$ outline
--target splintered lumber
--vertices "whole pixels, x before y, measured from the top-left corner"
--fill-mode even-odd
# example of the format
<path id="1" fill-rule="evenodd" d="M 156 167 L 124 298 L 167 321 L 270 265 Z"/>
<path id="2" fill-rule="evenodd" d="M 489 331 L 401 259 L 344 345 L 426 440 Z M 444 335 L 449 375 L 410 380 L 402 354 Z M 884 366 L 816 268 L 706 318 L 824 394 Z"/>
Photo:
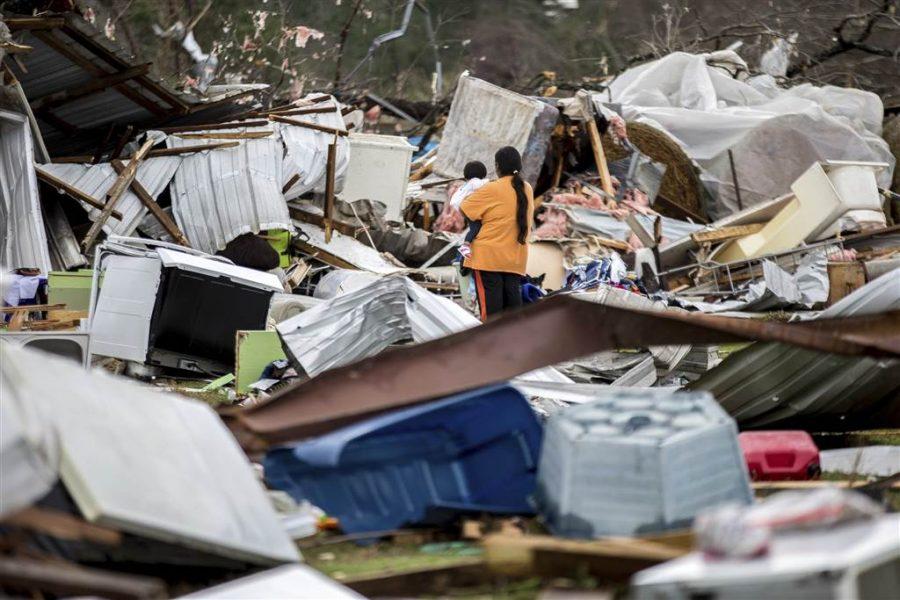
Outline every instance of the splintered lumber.
<path id="1" fill-rule="evenodd" d="M 0 585 L 5 589 L 33 590 L 59 596 L 91 596 L 117 599 L 162 598 L 167 596 L 165 583 L 157 578 L 118 573 L 83 567 L 58 561 L 50 562 L 41 562 L 30 559 L 2 557 L 0 561 Z"/>
<path id="2" fill-rule="evenodd" d="M 590 141 L 593 154 L 600 178 L 603 191 L 611 198 L 615 197 L 607 162 L 602 144 L 600 133 L 596 123 L 592 101 L 589 94 L 580 90 L 577 95 L 581 104 L 582 111 Z"/>
<path id="3" fill-rule="evenodd" d="M 187 125 L 157 128 L 157 130 L 166 133 L 198 132 L 219 130 L 226 129 L 236 129 L 250 127 L 256 127 L 268 125 L 268 121 L 260 119 L 249 121 L 224 123 L 208 124 Z"/>
<path id="4" fill-rule="evenodd" d="M 105 206 L 102 202 L 78 189 L 64 181 L 39 169 L 35 169 L 37 177 L 41 179 L 53 187 L 61 190 L 71 197 L 82 201 L 99 210 L 103 210 Z M 122 214 L 114 210 L 109 214 L 118 220 L 122 220 Z"/>
<path id="5" fill-rule="evenodd" d="M 35 312 L 39 311 L 41 312 L 45 311 L 62 310 L 66 308 L 66 304 L 40 304 L 38 305 L 6 306 L 0 308 L 0 313 Z"/>
<path id="6" fill-rule="evenodd" d="M 296 107 L 277 109 L 269 111 L 262 111 L 257 114 L 264 115 L 293 116 L 312 114 L 322 114 L 335 112 L 337 108 L 334 104 L 321 107 L 316 107 L 300 108 Z"/>
<path id="7" fill-rule="evenodd" d="M 273 121 L 279 122 L 331 134 L 341 136 L 347 136 L 348 132 L 344 130 L 311 122 L 303 121 L 287 117 L 283 117 L 278 115 L 270 115 L 268 118 Z"/>
<path id="8" fill-rule="evenodd" d="M 295 173 L 285 184 L 282 188 L 282 194 L 287 193 L 296 183 L 300 178 L 300 173 Z"/>
<path id="9" fill-rule="evenodd" d="M 764 223 L 756 223 L 754 224 L 721 227 L 721 228 L 710 230 L 702 230 L 691 234 L 691 237 L 694 242 L 700 244 L 710 242 L 719 242 L 746 236 L 759 232 L 765 225 Z"/>
<path id="10" fill-rule="evenodd" d="M 116 204 L 135 178 L 139 166 L 156 141 L 149 138 L 131 158 L 128 165 L 119 175 L 106 194 L 106 202 L 104 208 L 91 226 L 86 236 L 82 242 L 82 248 L 86 251 L 92 247 L 104 225 L 113 211 Z"/>
<path id="11" fill-rule="evenodd" d="M 563 539 L 550 536 L 523 536 L 496 534 L 485 537 L 483 544 L 486 562 L 491 570 L 505 575 L 516 576 L 536 575 L 548 577 L 570 577 L 586 573 L 596 577 L 617 581 L 625 581 L 635 573 L 649 567 L 685 555 L 688 549 L 638 538 L 611 538 L 587 541 Z"/>
<path id="12" fill-rule="evenodd" d="M 82 540 L 107 545 L 117 545 L 121 543 L 122 535 L 119 531 L 87 522 L 80 518 L 65 512 L 42 507 L 32 506 L 10 515 L 3 520 L 3 525 L 26 529 L 46 534 L 59 539 L 75 541 Z"/>
<path id="13" fill-rule="evenodd" d="M 179 244 L 186 247 L 190 247 L 189 241 L 168 213 L 165 212 L 136 178 L 131 181 L 130 186 L 132 190 L 141 202 L 157 220 L 170 236 Z M 119 160 L 114 160 L 111 164 L 115 171 L 120 175 L 128 168 Z"/>
<path id="14" fill-rule="evenodd" d="M 147 155 L 147 157 L 173 156 L 177 155 L 200 152 L 208 150 L 212 150 L 237 147 L 241 144 L 237 141 L 225 141 L 216 143 L 197 145 L 151 150 Z"/>
<path id="15" fill-rule="evenodd" d="M 328 243 L 331 241 L 333 226 L 333 220 L 335 188 L 336 153 L 337 143 L 336 139 L 328 146 L 326 170 L 325 205 L 324 209 L 325 225 L 325 242 Z"/>
<path id="16" fill-rule="evenodd" d="M 257 139 L 269 137 L 274 134 L 274 130 L 264 130 L 262 131 L 226 132 L 200 133 L 175 133 L 177 137 L 185 139 L 218 139 L 227 140 L 250 139 Z"/>

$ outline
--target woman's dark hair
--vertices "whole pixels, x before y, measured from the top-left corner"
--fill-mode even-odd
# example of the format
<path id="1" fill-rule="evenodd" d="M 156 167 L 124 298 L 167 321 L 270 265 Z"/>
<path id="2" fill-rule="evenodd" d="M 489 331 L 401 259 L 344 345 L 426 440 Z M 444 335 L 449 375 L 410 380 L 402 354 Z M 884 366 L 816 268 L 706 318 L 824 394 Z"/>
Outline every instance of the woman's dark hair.
<path id="1" fill-rule="evenodd" d="M 474 178 L 485 179 L 487 176 L 487 168 L 481 161 L 471 161 L 466 164 L 463 171 L 464 180 L 469 180 Z"/>
<path id="2" fill-rule="evenodd" d="M 525 245 L 528 229 L 528 201 L 524 181 L 521 177 L 520 172 L 522 168 L 521 156 L 517 149 L 511 146 L 500 148 L 495 154 L 495 165 L 498 176 L 512 176 L 512 185 L 517 197 L 517 204 L 516 219 L 518 227 L 517 242 Z"/>

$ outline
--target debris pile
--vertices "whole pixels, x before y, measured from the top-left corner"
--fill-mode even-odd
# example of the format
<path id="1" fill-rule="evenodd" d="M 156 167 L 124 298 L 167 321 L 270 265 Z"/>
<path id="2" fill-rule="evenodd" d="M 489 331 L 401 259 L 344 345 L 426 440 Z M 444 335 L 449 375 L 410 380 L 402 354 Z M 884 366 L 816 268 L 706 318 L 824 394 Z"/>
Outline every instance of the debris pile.
<path id="1" fill-rule="evenodd" d="M 804 85 L 784 89 L 769 75 L 753 76 L 736 53 L 673 54 L 568 97 L 529 97 L 462 73 L 449 106 L 417 143 L 396 132 L 390 102 L 333 91 L 281 102 L 260 85 L 215 86 L 187 94 L 167 87 L 76 14 L 3 15 L 10 33 L 0 50 L 17 53 L 0 75 L 0 149 L 2 305 L 0 309 L 0 593 L 15 595 L 150 597 L 346 597 L 420 594 L 421 571 L 361 579 L 334 569 L 346 587 L 299 563 L 301 555 L 324 571 L 324 546 L 421 536 L 421 552 L 454 556 L 450 577 L 492 584 L 505 577 L 594 578 L 605 586 L 631 584 L 635 597 L 681 597 L 692 594 L 794 595 L 813 573 L 835 572 L 817 583 L 821 597 L 872 597 L 896 580 L 898 556 L 896 435 L 900 422 L 900 243 L 893 157 L 881 136 L 881 100 L 860 90 Z M 465 177 L 468 163 L 481 162 L 489 180 L 497 177 L 494 152 L 509 145 L 521 154 L 520 177 L 535 195 L 520 309 L 482 319 L 483 282 L 462 263 L 476 229 L 460 208 L 484 177 Z M 878 428 L 894 446 L 851 442 L 856 431 Z M 823 473 L 857 490 L 837 493 Z"/>

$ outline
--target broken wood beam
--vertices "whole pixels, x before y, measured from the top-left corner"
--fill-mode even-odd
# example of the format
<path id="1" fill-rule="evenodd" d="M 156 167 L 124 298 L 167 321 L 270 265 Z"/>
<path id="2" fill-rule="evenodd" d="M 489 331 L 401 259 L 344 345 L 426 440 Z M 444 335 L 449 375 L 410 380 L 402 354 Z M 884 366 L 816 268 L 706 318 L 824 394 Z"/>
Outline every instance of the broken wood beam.
<path id="1" fill-rule="evenodd" d="M 122 533 L 116 530 L 90 523 L 69 513 L 57 510 L 35 506 L 31 506 L 10 515 L 2 521 L 4 526 L 11 526 L 38 532 L 60 539 L 73 541 L 82 540 L 107 545 L 117 545 L 121 543 Z"/>
<path id="2" fill-rule="evenodd" d="M 40 304 L 36 305 L 8 306 L 0 307 L 0 313 L 33 312 L 40 312 L 56 310 L 62 310 L 66 308 L 66 304 Z"/>
<path id="3" fill-rule="evenodd" d="M 314 130 L 339 136 L 345 136 L 349 135 L 347 131 L 332 127 L 295 119 L 287 117 L 283 117 L 278 115 L 269 115 L 269 120 L 275 121 L 291 125 Z"/>
<path id="4" fill-rule="evenodd" d="M 284 185 L 282 188 L 282 194 L 286 193 L 299 181 L 300 177 L 300 173 L 295 173 Z"/>
<path id="5" fill-rule="evenodd" d="M 31 104 L 34 111 L 39 112 L 51 109 L 84 97 L 104 91 L 109 88 L 147 73 L 152 63 L 144 63 L 119 72 L 96 78 L 79 87 L 70 88 L 43 96 L 32 101 Z"/>
<path id="6" fill-rule="evenodd" d="M 755 223 L 746 225 L 728 226 L 710 230 L 703 230 L 692 233 L 691 237 L 694 242 L 700 244 L 708 242 L 719 242 L 742 237 L 759 232 L 766 225 L 762 223 Z"/>
<path id="7" fill-rule="evenodd" d="M 268 125 L 268 121 L 263 119 L 240 122 L 188 125 L 156 128 L 156 130 L 166 133 L 198 132 L 219 130 L 226 129 L 236 129 L 250 127 L 255 127 Z"/>
<path id="8" fill-rule="evenodd" d="M 186 237 L 169 214 L 165 212 L 153 198 L 139 181 L 136 178 L 131 181 L 130 186 L 132 190 L 142 203 L 150 212 L 171 237 L 179 244 L 186 247 L 190 247 L 190 243 Z M 111 164 L 115 171 L 120 175 L 128 168 L 119 160 L 115 160 Z"/>
<path id="9" fill-rule="evenodd" d="M 84 202 L 93 207 L 102 210 L 106 207 L 101 201 L 85 193 L 64 181 L 38 168 L 35 170 L 37 177 L 52 187 L 61 190 L 71 197 Z M 110 215 L 118 220 L 122 220 L 122 214 L 117 211 L 113 210 Z M 81 162 L 89 162 L 90 156 L 87 161 L 78 161 Z"/>
<path id="10" fill-rule="evenodd" d="M 9 28 L 11 32 L 55 29 L 65 25 L 65 17 L 57 16 L 47 16 L 45 17 L 7 17 L 3 20 Z"/>
<path id="11" fill-rule="evenodd" d="M 92 224 L 81 245 L 84 251 L 89 250 L 95 242 L 104 225 L 113 211 L 116 204 L 135 178 L 139 166 L 146 156 L 150 149 L 157 141 L 149 138 L 131 158 L 127 167 L 119 173 L 117 178 L 106 194 L 106 202 L 104 208 Z"/>
<path id="12" fill-rule="evenodd" d="M 10 588 L 47 593 L 59 596 L 94 596 L 115 599 L 163 598 L 167 596 L 165 583 L 159 578 L 118 573 L 79 566 L 75 564 L 57 561 L 43 562 L 31 559 L 2 557 L 0 561 L 0 585 L 5 589 Z"/>
<path id="13" fill-rule="evenodd" d="M 229 140 L 252 139 L 260 139 L 272 136 L 275 133 L 274 130 L 264 130 L 260 131 L 228 132 L 195 133 L 191 132 L 172 134 L 183 139 L 210 139 Z"/>
<path id="14" fill-rule="evenodd" d="M 589 93 L 580 90 L 577 95 L 580 103 L 595 162 L 597 167 L 601 182 L 601 186 L 605 194 L 610 198 L 614 198 L 615 196 L 604 150 L 602 144 L 600 133 L 595 120 L 595 111 Z"/>
<path id="15" fill-rule="evenodd" d="M 321 107 L 297 107 L 276 109 L 269 111 L 262 111 L 256 114 L 261 116 L 263 115 L 294 116 L 312 114 L 323 114 L 337 112 L 337 106 L 333 105 L 328 105 Z"/>
<path id="16" fill-rule="evenodd" d="M 215 143 L 185 146 L 174 148 L 164 148 L 151 150 L 147 153 L 146 158 L 166 156 L 175 156 L 183 154 L 195 153 L 204 151 L 236 147 L 241 144 L 237 141 L 224 141 Z M 89 155 L 74 155 L 76 156 L 60 157 L 55 158 L 51 161 L 56 164 L 81 163 L 90 163 L 92 157 Z"/>
<path id="17" fill-rule="evenodd" d="M 328 146 L 326 168 L 325 197 L 324 215 L 325 219 L 325 242 L 330 243 L 332 235 L 335 192 L 336 151 L 337 145 L 337 138 L 335 137 L 334 141 Z"/>

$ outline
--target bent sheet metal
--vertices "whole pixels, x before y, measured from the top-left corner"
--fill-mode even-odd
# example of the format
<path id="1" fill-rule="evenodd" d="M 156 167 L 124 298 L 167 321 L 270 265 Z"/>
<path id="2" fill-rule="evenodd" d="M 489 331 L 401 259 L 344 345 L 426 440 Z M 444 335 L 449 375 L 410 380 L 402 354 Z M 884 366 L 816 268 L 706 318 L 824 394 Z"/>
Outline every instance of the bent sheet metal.
<path id="1" fill-rule="evenodd" d="M 720 343 L 755 340 L 776 341 L 803 348 L 846 355 L 900 356 L 900 311 L 846 319 L 821 320 L 789 324 L 684 313 L 628 310 L 560 296 L 509 314 L 478 327 L 426 343 L 392 350 L 371 358 L 333 370 L 284 390 L 266 403 L 238 413 L 238 427 L 269 443 L 291 440 L 325 432 L 387 410 L 395 409 L 505 380 L 540 367 L 610 349 L 686 343 Z"/>

